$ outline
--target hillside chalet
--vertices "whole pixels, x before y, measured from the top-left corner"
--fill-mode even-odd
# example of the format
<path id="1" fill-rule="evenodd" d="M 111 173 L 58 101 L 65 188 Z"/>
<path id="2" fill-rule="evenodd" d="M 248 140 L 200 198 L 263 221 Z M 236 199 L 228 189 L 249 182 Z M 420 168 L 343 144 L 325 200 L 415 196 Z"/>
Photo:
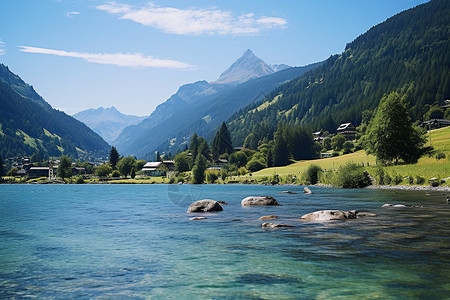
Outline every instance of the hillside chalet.
<path id="1" fill-rule="evenodd" d="M 168 172 L 174 171 L 175 170 L 175 166 L 174 161 L 164 161 L 162 162 L 149 162 L 145 164 L 142 170 L 143 171 L 145 175 L 150 176 L 156 177 L 157 176 L 166 176 Z"/>
<path id="2" fill-rule="evenodd" d="M 337 134 L 341 134 L 348 140 L 354 140 L 356 137 L 356 128 L 351 124 L 353 123 L 342 123 L 337 129 Z"/>

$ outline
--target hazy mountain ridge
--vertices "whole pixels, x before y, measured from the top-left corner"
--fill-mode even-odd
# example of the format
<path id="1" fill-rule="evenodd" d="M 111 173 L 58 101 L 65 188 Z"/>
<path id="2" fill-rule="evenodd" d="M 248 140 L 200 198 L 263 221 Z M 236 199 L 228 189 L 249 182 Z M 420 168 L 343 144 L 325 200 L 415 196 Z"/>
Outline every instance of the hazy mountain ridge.
<path id="1" fill-rule="evenodd" d="M 101 107 L 96 109 L 90 109 L 82 111 L 73 115 L 74 118 L 84 123 L 94 131 L 100 135 L 106 142 L 111 143 L 117 138 L 124 128 L 131 125 L 135 125 L 139 123 L 148 117 L 128 115 L 120 113 L 113 105 L 111 108 L 105 108 Z"/>
<path id="2" fill-rule="evenodd" d="M 109 146 L 103 139 L 84 124 L 61 111 L 53 109 L 43 98 L 36 93 L 32 87 L 24 82 L 18 75 L 14 74 L 5 66 L 0 64 L 0 154 L 4 157 L 8 157 L 24 155 L 31 155 L 36 152 L 40 153 L 41 157 L 50 156 L 59 156 L 63 154 L 69 155 L 75 158 L 80 155 L 91 156 L 105 156 L 108 152 Z"/>

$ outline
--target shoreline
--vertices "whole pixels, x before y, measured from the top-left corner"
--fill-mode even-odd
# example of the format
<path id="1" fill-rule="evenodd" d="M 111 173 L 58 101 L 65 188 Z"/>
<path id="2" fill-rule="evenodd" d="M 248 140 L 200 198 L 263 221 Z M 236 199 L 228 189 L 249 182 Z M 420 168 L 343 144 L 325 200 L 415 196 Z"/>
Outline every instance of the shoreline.
<path id="1" fill-rule="evenodd" d="M 367 189 L 375 189 L 396 190 L 410 190 L 415 191 L 413 190 L 422 191 L 429 191 L 446 192 L 450 192 L 450 187 L 446 186 L 440 186 L 436 187 L 428 186 L 421 186 L 401 185 L 392 186 L 390 185 L 371 185 L 364 188 Z"/>

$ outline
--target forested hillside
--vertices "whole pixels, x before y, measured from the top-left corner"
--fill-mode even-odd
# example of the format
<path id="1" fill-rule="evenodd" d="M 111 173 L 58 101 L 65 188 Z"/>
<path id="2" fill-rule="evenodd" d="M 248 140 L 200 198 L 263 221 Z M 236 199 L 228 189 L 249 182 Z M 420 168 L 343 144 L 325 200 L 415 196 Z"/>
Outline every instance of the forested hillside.
<path id="1" fill-rule="evenodd" d="M 242 145 L 249 134 L 253 132 L 253 139 L 260 139 L 269 134 L 267 130 L 273 132 L 280 121 L 296 125 L 307 125 L 314 130 L 326 130 L 333 133 L 341 122 L 352 122 L 355 126 L 359 124 L 364 110 L 373 110 L 378 104 L 383 95 L 395 91 L 401 94 L 407 94 L 412 108 L 412 118 L 419 121 L 430 105 L 442 105 L 450 96 L 450 2 L 445 0 L 434 0 L 403 12 L 374 27 L 348 44 L 342 54 L 332 56 L 321 66 L 302 77 L 281 86 L 268 95 L 262 103 L 253 104 L 232 117 L 228 122 L 234 145 Z"/>
<path id="2" fill-rule="evenodd" d="M 0 155 L 4 158 L 38 153 L 41 158 L 52 156 L 60 156 L 64 154 L 76 158 L 81 154 L 97 156 L 106 155 L 110 146 L 98 135 L 82 123 L 60 111 L 54 109 L 37 94 L 32 87 L 23 82 L 18 76 L 10 72 L 6 66 L 0 64 Z"/>

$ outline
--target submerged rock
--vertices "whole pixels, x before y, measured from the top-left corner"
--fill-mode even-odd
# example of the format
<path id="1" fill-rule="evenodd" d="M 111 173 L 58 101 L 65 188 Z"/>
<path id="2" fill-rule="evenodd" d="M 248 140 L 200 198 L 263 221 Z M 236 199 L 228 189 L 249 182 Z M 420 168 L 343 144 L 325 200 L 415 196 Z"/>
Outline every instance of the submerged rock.
<path id="1" fill-rule="evenodd" d="M 266 222 L 268 223 L 263 223 L 261 226 L 264 228 L 272 228 L 289 227 L 296 227 L 292 225 L 291 225 L 275 223 L 270 223 Z"/>
<path id="2" fill-rule="evenodd" d="M 406 206 L 407 205 L 399 204 L 395 204 L 397 205 L 391 204 L 385 204 L 381 206 L 384 208 L 388 207 L 401 208 L 405 208 Z"/>
<path id="3" fill-rule="evenodd" d="M 304 193 L 307 194 L 312 194 L 311 190 L 307 187 L 304 187 Z"/>
<path id="4" fill-rule="evenodd" d="M 277 201 L 277 200 L 270 196 L 252 196 L 245 198 L 241 201 L 241 205 L 244 206 L 273 206 L 280 205 Z"/>
<path id="5" fill-rule="evenodd" d="M 190 220 L 203 220 L 208 218 L 205 217 L 194 217 L 192 218 L 188 219 Z"/>
<path id="6" fill-rule="evenodd" d="M 195 202 L 190 205 L 187 212 L 189 213 L 196 212 L 205 212 L 218 211 L 222 211 L 223 209 L 222 207 L 217 201 L 208 199 L 203 199 L 205 200 L 199 200 Z"/>
<path id="7" fill-rule="evenodd" d="M 307 221 L 326 221 L 339 220 L 356 219 L 359 212 L 355 210 L 351 211 L 331 210 L 323 210 L 307 214 L 301 217 L 302 220 Z"/>
<path id="8" fill-rule="evenodd" d="M 281 191 L 277 193 L 293 194 L 298 194 L 296 192 L 288 191 Z"/>
<path id="9" fill-rule="evenodd" d="M 263 216 L 258 219 L 259 220 L 267 220 L 276 219 L 279 217 L 275 215 L 269 215 L 267 216 Z"/>
<path id="10" fill-rule="evenodd" d="M 229 204 L 225 201 L 217 201 L 219 204 L 223 205 L 227 205 Z"/>

